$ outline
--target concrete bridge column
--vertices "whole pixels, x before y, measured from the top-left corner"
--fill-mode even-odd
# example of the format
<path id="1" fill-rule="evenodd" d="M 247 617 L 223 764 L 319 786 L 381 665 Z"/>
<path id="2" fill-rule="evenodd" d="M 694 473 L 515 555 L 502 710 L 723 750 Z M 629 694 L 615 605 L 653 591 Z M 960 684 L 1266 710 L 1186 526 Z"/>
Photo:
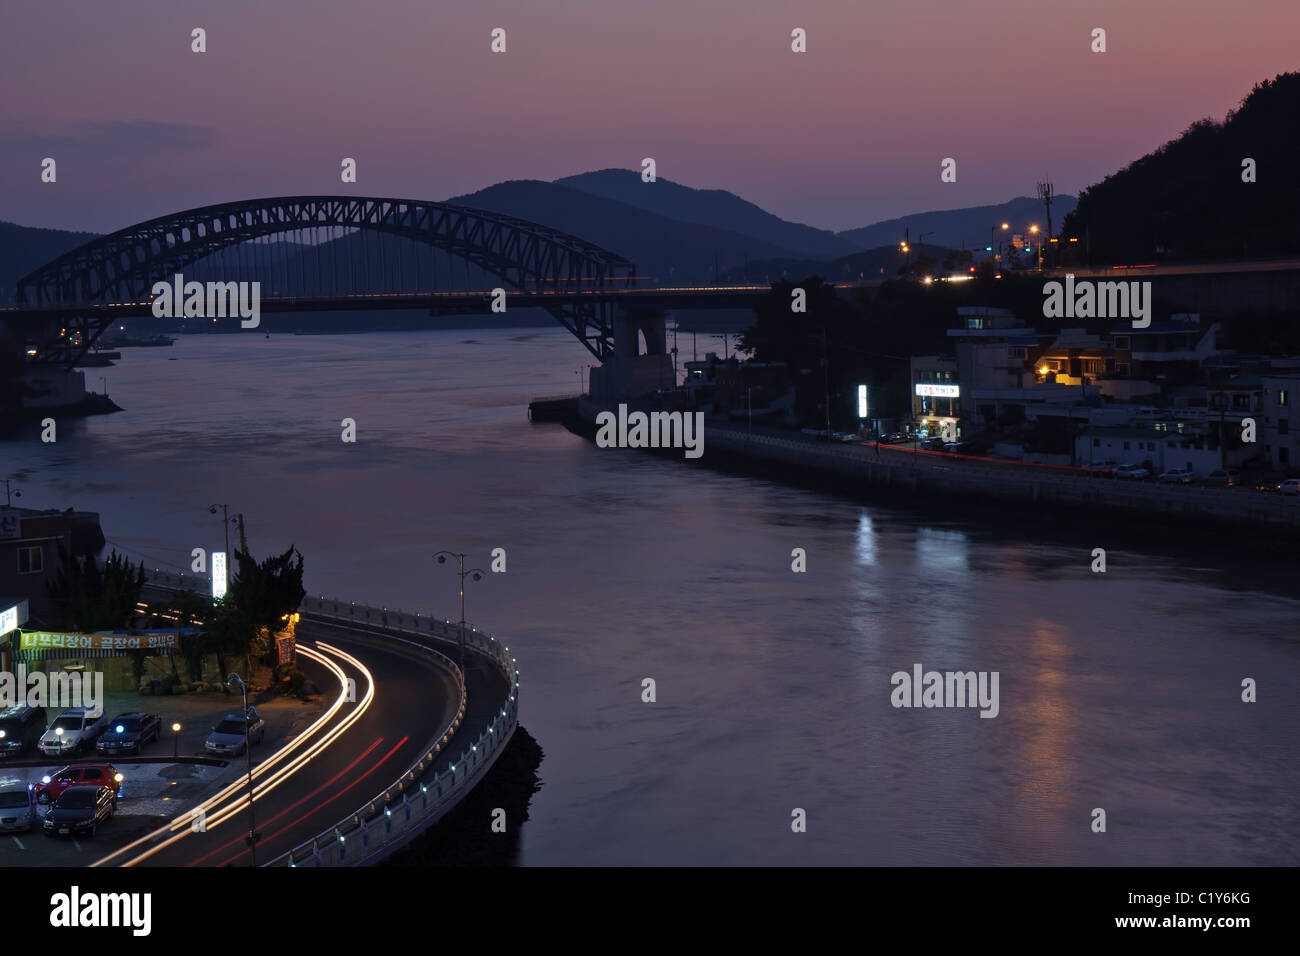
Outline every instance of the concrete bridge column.
<path id="1" fill-rule="evenodd" d="M 592 398 L 625 400 L 675 386 L 671 358 L 666 349 L 665 315 L 662 309 L 631 309 L 620 306 L 614 318 L 614 354 L 603 365 L 591 371 L 590 390 Z"/>

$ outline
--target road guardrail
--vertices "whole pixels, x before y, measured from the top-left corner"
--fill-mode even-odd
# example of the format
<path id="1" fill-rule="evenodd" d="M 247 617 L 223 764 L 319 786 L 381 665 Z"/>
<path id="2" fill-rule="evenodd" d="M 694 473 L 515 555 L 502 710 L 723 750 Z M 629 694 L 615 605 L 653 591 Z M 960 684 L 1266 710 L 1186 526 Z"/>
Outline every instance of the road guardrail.
<path id="1" fill-rule="evenodd" d="M 425 657 L 452 673 L 461 692 L 456 719 L 397 780 L 359 808 L 309 840 L 264 865 L 269 866 L 353 866 L 373 864 L 401 847 L 442 817 L 486 774 L 518 726 L 519 670 L 507 647 L 491 635 L 469 626 L 465 634 L 465 651 L 483 656 L 504 678 L 509 691 L 490 724 L 440 773 L 434 765 L 461 728 L 468 703 L 464 676 L 455 662 L 426 643 L 398 636 L 367 631 L 368 637 L 402 645 L 410 652 Z M 381 628 L 420 638 L 456 643 L 460 627 L 448 619 L 320 597 L 304 599 L 299 612 L 307 619 L 357 628 Z M 156 569 L 145 574 L 150 584 L 175 589 L 206 590 L 208 577 Z"/>

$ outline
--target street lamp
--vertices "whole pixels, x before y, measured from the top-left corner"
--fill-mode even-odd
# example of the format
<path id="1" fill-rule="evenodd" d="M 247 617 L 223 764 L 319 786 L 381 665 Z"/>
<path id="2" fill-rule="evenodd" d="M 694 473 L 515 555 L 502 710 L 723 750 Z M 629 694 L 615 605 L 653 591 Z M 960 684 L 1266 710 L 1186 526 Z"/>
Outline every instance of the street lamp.
<path id="1" fill-rule="evenodd" d="M 993 253 L 992 257 L 995 264 L 999 256 L 999 249 L 1000 243 L 994 242 L 995 230 L 995 226 L 990 226 L 990 251 Z M 1008 231 L 1011 225 L 1007 222 L 1002 222 L 999 227 L 1004 231 Z"/>
<path id="2" fill-rule="evenodd" d="M 464 584 L 466 575 L 471 575 L 474 582 L 482 579 L 483 570 L 475 568 L 467 571 L 464 567 L 465 554 L 447 551 L 439 551 L 434 556 L 439 564 L 445 563 L 448 557 L 455 557 L 458 561 L 460 617 L 459 626 L 459 662 L 463 680 L 465 671 L 464 658 L 464 634 L 465 622 L 464 599 Z"/>
<path id="3" fill-rule="evenodd" d="M 210 514 L 215 515 L 220 507 L 223 517 L 223 526 L 225 546 L 227 587 L 229 582 L 229 568 L 232 557 L 229 545 L 229 528 L 231 520 L 228 515 L 228 504 L 213 504 L 208 509 Z"/>
<path id="4" fill-rule="evenodd" d="M 182 726 L 179 722 L 173 722 L 171 729 L 174 735 L 174 759 L 178 759 L 179 736 Z"/>
<path id="5" fill-rule="evenodd" d="M 7 503 L 7 507 L 12 507 L 12 498 L 19 498 L 23 496 L 21 490 L 10 490 L 10 479 L 4 479 L 6 492 Z"/>
<path id="6" fill-rule="evenodd" d="M 255 825 L 255 816 L 253 796 L 252 769 L 250 739 L 250 724 L 247 697 L 247 684 L 238 674 L 233 672 L 228 676 L 227 686 L 240 686 L 243 700 L 243 720 L 245 728 L 245 752 L 247 764 L 247 776 L 250 828 L 247 840 L 250 851 L 250 865 L 256 867 L 255 846 L 257 835 Z"/>

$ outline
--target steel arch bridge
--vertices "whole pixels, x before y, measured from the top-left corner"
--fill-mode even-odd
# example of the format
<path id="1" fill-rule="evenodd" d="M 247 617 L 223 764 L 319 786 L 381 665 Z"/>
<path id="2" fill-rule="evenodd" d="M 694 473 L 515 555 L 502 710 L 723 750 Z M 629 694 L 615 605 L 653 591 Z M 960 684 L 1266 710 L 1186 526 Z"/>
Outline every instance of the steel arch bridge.
<path id="1" fill-rule="evenodd" d="M 301 196 L 257 199 L 206 206 L 159 217 L 90 241 L 23 277 L 17 287 L 18 307 L 35 314 L 81 317 L 84 334 L 83 352 L 113 319 L 95 312 L 123 306 L 147 306 L 154 282 L 167 281 L 184 268 L 231 247 L 288 232 L 343 228 L 384 233 L 454 255 L 501 279 L 502 287 L 512 291 L 560 295 L 552 304 L 537 301 L 603 362 L 614 353 L 614 304 L 599 293 L 634 288 L 635 266 L 629 260 L 559 230 L 494 212 L 438 202 L 368 197 Z M 320 289 L 298 288 L 281 296 L 288 299 L 319 294 Z M 593 294 L 588 302 L 575 292 Z M 267 310 L 277 309 L 273 296 Z M 373 302 L 355 306 L 374 308 Z"/>

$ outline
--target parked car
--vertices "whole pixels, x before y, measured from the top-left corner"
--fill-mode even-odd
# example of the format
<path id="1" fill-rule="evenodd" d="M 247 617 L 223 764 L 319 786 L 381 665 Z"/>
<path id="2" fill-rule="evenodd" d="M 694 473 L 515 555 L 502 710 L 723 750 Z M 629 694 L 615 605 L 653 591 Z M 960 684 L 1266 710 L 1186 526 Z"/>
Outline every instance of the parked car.
<path id="1" fill-rule="evenodd" d="M 26 781 L 20 778 L 0 778 L 0 833 L 29 832 L 34 828 L 38 815 L 31 787 Z"/>
<path id="2" fill-rule="evenodd" d="M 9 707 L 0 712 L 0 757 L 19 756 L 30 747 L 36 747 L 46 727 L 47 719 L 44 707 L 22 704 Z"/>
<path id="3" fill-rule="evenodd" d="M 947 440 L 941 436 L 936 437 L 931 437 L 924 440 L 920 443 L 920 448 L 928 450 L 942 450 L 947 443 Z"/>
<path id="4" fill-rule="evenodd" d="M 1217 469 L 1211 472 L 1203 479 L 1204 483 L 1212 485 L 1221 485 L 1227 487 L 1236 486 L 1240 481 L 1240 469 L 1230 468 L 1228 469 Z"/>
<path id="5" fill-rule="evenodd" d="M 254 707 L 248 707 L 248 725 L 246 738 L 245 716 L 237 712 L 226 714 L 218 724 L 214 726 L 205 743 L 205 750 L 209 753 L 242 755 L 245 751 L 246 743 L 254 745 L 259 744 L 263 741 L 265 733 L 265 723 L 260 717 Z"/>
<path id="6" fill-rule="evenodd" d="M 108 725 L 107 718 L 101 708 L 96 716 L 88 708 L 70 708 L 62 712 L 39 740 L 39 750 L 47 756 L 58 756 L 70 753 L 80 753 L 89 748 Z"/>
<path id="7" fill-rule="evenodd" d="M 115 716 L 96 742 L 96 750 L 100 753 L 107 755 L 122 753 L 140 753 L 144 744 L 158 740 L 162 729 L 161 718 L 156 714 L 140 712 L 130 712 Z"/>
<path id="8" fill-rule="evenodd" d="M 1285 479 L 1284 475 L 1273 473 L 1266 473 L 1258 476 L 1255 480 L 1255 487 L 1257 491 L 1275 492 L 1279 491 L 1281 485 Z"/>
<path id="9" fill-rule="evenodd" d="M 38 782 L 32 785 L 34 798 L 38 803 L 46 804 L 51 802 L 70 787 L 79 785 L 102 786 L 110 787 L 116 795 L 120 790 L 124 777 L 112 764 L 82 764 L 68 766 L 49 774 L 44 775 Z"/>
<path id="10" fill-rule="evenodd" d="M 1190 484 L 1194 480 L 1195 476 L 1193 472 L 1189 469 L 1171 469 L 1161 473 L 1158 477 L 1158 481 L 1164 483 Z"/>
<path id="11" fill-rule="evenodd" d="M 1285 495 L 1300 495 L 1300 478 L 1288 478 L 1279 484 L 1278 491 Z"/>
<path id="12" fill-rule="evenodd" d="M 1113 473 L 1116 477 L 1141 480 L 1150 477 L 1150 471 L 1142 465 L 1132 464 L 1123 464 L 1115 467 Z"/>
<path id="13" fill-rule="evenodd" d="M 901 432 L 896 432 L 883 435 L 880 439 L 880 444 L 894 444 L 907 443 L 911 441 L 911 437 Z"/>
<path id="14" fill-rule="evenodd" d="M 67 788 L 54 802 L 44 815 L 43 830 L 47 836 L 84 834 L 94 836 L 99 825 L 112 817 L 116 803 L 114 791 L 106 786 L 79 785 Z"/>

